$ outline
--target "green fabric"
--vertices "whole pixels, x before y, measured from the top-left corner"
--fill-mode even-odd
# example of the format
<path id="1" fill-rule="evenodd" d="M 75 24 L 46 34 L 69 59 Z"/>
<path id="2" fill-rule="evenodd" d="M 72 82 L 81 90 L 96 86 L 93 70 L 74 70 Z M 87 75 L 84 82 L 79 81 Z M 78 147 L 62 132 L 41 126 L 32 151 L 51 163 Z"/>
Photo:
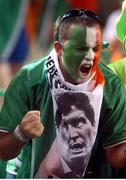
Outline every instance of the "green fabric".
<path id="1" fill-rule="evenodd" d="M 103 73 L 105 78 L 104 94 L 103 99 L 101 114 L 100 118 L 99 133 L 101 137 L 103 145 L 106 146 L 108 146 L 112 144 L 117 143 L 123 140 L 125 140 L 126 134 L 125 114 L 126 110 L 126 95 L 124 87 L 121 82 L 119 78 L 104 65 L 103 64 L 99 64 L 99 66 Z"/>
<path id="2" fill-rule="evenodd" d="M 6 176 L 6 167 L 7 161 L 4 161 L 0 160 L 0 178 L 5 178 Z"/>
<path id="3" fill-rule="evenodd" d="M 116 26 L 116 32 L 117 36 L 119 39 L 123 44 L 125 52 L 126 52 L 126 0 L 124 0 L 122 4 L 122 10 L 120 15 L 117 21 Z"/>
<path id="4" fill-rule="evenodd" d="M 60 4 L 58 0 L 55 7 L 55 9 L 53 17 L 54 21 L 56 21 L 57 17 L 63 14 L 71 8 L 70 5 L 65 1 L 67 0 L 60 0 Z"/>
<path id="5" fill-rule="evenodd" d="M 103 49 L 102 52 L 100 61 L 104 64 L 106 65 L 110 63 L 110 51 L 108 47 L 107 49 Z"/>
<path id="6" fill-rule="evenodd" d="M 1 26 L 0 31 L 0 54 L 2 53 L 4 49 L 7 44 L 12 32 L 14 29 L 15 25 L 17 21 L 19 11 L 21 3 L 21 0 L 10 0 L 12 1 L 8 0 L 4 0 L 6 1 L 0 1 L 0 28 Z"/>
<path id="7" fill-rule="evenodd" d="M 0 1 L 0 58 L 1 56 L 0 60 L 7 60 L 12 52 L 16 44 L 19 37 L 21 31 L 24 25 L 24 19 L 27 11 L 26 11 L 28 6 L 29 0 L 6 0 L 4 1 Z"/>
<path id="8" fill-rule="evenodd" d="M 22 160 L 22 165 L 18 172 L 17 177 L 18 178 L 29 178 L 30 177 L 31 163 L 31 152 L 32 142 L 28 143 L 30 144 L 25 145 L 24 149 L 23 147 Z"/>
<path id="9" fill-rule="evenodd" d="M 120 60 L 110 64 L 108 66 L 120 79 L 123 84 L 126 90 L 126 77 L 125 79 L 126 75 L 126 58 L 122 58 L 124 59 L 120 59 Z M 119 170 L 115 170 L 117 171 L 113 173 L 118 175 L 115 177 L 118 178 L 118 177 L 121 178 L 125 178 L 126 176 L 126 170 L 124 169 L 117 169 Z"/>
<path id="10" fill-rule="evenodd" d="M 12 174 L 17 175 L 18 172 L 22 162 L 22 150 L 21 153 L 15 158 L 8 161 L 7 164 L 6 170 L 7 172 L 11 172 Z"/>
<path id="11" fill-rule="evenodd" d="M 46 79 L 44 65 L 46 58 L 45 59 L 36 61 L 30 64 L 23 67 L 13 80 L 5 94 L 4 104 L 1 111 L 0 118 L 0 128 L 5 129 L 11 131 L 19 124 L 23 116 L 30 110 L 35 110 L 37 109 L 41 111 L 41 120 L 45 128 L 43 133 L 41 137 L 34 139 L 26 145 L 23 150 L 22 161 L 22 165 L 18 173 L 18 178 L 33 178 L 38 168 L 40 163 L 43 159 L 47 153 L 56 135 L 55 130 L 53 118 L 53 108 L 51 95 L 49 85 Z M 107 146 L 121 141 L 126 140 L 126 126 L 124 113 L 126 112 L 126 95 L 125 91 L 121 85 L 120 81 L 117 76 L 108 69 L 104 65 L 100 64 L 99 66 L 103 73 L 105 77 L 104 98 L 103 97 L 102 109 L 100 117 L 99 134 L 99 139 L 103 146 Z M 108 177 L 108 175 L 104 173 L 104 177 Z M 100 171 L 97 176 L 98 177 L 100 173 Z"/>
<path id="12" fill-rule="evenodd" d="M 124 85 L 124 86 L 126 90 L 126 58 L 124 58 L 120 60 L 110 64 L 108 66 L 112 71 L 113 69 L 113 72 L 117 75 L 118 75 L 121 80 L 121 81 Z"/>

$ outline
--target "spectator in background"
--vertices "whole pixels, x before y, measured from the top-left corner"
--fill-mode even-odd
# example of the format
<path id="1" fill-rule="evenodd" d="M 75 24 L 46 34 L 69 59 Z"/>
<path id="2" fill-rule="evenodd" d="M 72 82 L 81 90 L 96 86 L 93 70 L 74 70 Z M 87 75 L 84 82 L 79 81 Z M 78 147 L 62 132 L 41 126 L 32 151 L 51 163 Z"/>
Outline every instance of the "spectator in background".
<path id="1" fill-rule="evenodd" d="M 28 34 L 30 44 L 28 45 L 30 45 L 29 49 L 30 47 L 29 57 L 28 55 L 27 61 L 37 58 L 41 57 L 42 55 L 42 47 L 40 50 L 39 45 L 39 37 L 38 37 L 40 25 L 41 20 L 43 16 L 43 13 L 46 7 L 45 8 L 46 0 L 29 0 L 29 4 L 26 17 L 26 27 Z M 47 18 L 49 18 L 48 16 Z"/>
<path id="2" fill-rule="evenodd" d="M 84 1 L 80 0 L 76 1 L 77 0 L 64 0 L 69 4 L 70 4 L 71 7 L 74 8 L 87 9 L 93 11 L 93 12 L 98 13 L 99 7 L 99 0 L 92 0 L 92 2 L 83 0 Z"/>
<path id="3" fill-rule="evenodd" d="M 118 39 L 117 40 L 115 29 L 116 20 L 117 20 L 120 14 L 121 10 L 121 2 L 123 1 L 117 1 L 118 8 L 116 7 L 117 9 L 111 12 L 107 19 L 103 32 L 103 40 L 105 40 L 109 42 L 110 48 L 110 62 L 108 63 L 116 61 L 121 58 L 124 57 L 124 53 L 122 49 L 122 45 Z"/>
<path id="4" fill-rule="evenodd" d="M 9 63 L 13 74 L 20 68 L 26 59 L 28 52 L 28 36 L 26 28 L 25 20 L 27 12 L 27 9 L 29 4 L 29 0 L 23 0 L 15 1 L 17 0 L 9 1 L 11 0 L 7 0 L 2 2 L 0 2 L 0 13 L 1 11 L 0 22 L 1 25 L 0 34 L 1 39 L 0 44 L 0 57 L 1 61 L 5 61 Z"/>
<path id="5" fill-rule="evenodd" d="M 124 52 L 126 53 L 126 25 L 125 21 L 126 19 L 126 0 L 124 0 L 122 4 L 122 9 L 119 17 L 117 21 L 116 22 L 116 33 L 118 38 L 121 42 L 122 43 Z M 126 89 L 126 59 L 125 57 L 121 59 L 118 59 L 118 61 L 109 65 L 108 66 L 113 70 L 115 74 L 119 76 L 125 87 Z"/>
<path id="6" fill-rule="evenodd" d="M 122 44 L 124 53 L 126 53 L 126 0 L 124 0 L 122 4 L 122 8 L 119 16 L 116 22 L 116 33 L 117 37 Z M 108 65 L 109 68 L 112 69 L 112 70 L 121 80 L 126 90 L 126 57 L 125 57 L 121 59 L 117 59 L 119 60 L 115 62 Z M 117 176 L 115 177 L 122 178 L 126 178 L 126 168 L 124 169 L 118 169 L 117 172 Z"/>
<path id="7" fill-rule="evenodd" d="M 38 42 L 39 48 L 41 52 L 42 55 L 44 55 L 50 50 L 48 49 L 52 47 L 53 39 L 53 29 L 55 21 L 59 15 L 63 14 L 67 9 L 71 9 L 71 4 L 70 6 L 67 2 L 66 4 L 66 0 L 45 0 L 43 4 L 43 10 L 41 14 L 39 30 L 38 38 Z"/>

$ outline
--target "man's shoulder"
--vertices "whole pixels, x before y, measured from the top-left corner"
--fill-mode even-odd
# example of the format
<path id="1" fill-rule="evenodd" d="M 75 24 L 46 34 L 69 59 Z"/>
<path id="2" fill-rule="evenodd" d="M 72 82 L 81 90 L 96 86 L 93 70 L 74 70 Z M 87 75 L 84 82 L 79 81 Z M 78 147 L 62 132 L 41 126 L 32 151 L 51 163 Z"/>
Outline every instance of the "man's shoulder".
<path id="1" fill-rule="evenodd" d="M 125 77 L 126 73 L 126 57 L 125 57 L 121 59 L 108 65 L 109 68 L 112 69 L 113 72 L 119 76 L 124 76 L 121 78 Z"/>
<path id="2" fill-rule="evenodd" d="M 26 81 L 26 80 L 31 84 L 36 84 L 36 83 L 41 81 L 44 77 L 45 79 L 45 61 L 47 60 L 47 56 L 41 59 L 34 60 L 21 68 L 22 69 L 18 72 L 17 76 L 19 76 Z"/>
<path id="3" fill-rule="evenodd" d="M 46 57 L 38 59 L 33 60 L 27 64 L 22 67 L 21 69 L 27 71 L 32 71 L 42 69 L 44 66 L 44 64 L 47 58 L 48 58 L 46 55 Z"/>
<path id="4" fill-rule="evenodd" d="M 123 95 L 125 93 L 124 86 L 123 86 L 121 81 L 117 75 L 109 68 L 105 65 L 101 63 L 99 63 L 100 70 L 101 70 L 103 74 L 105 79 L 104 90 L 104 100 L 109 103 L 110 103 L 110 98 L 112 102 L 112 99 L 118 98 L 115 95 L 117 92 L 119 96 L 119 93 L 121 97 L 121 93 Z M 117 91 L 120 89 L 120 90 L 118 93 Z"/>
<path id="5" fill-rule="evenodd" d="M 99 65 L 99 67 L 103 74 L 105 79 L 105 84 L 109 84 L 107 83 L 111 84 L 112 86 L 111 82 L 112 84 L 112 81 L 120 81 L 120 80 L 116 74 L 108 67 L 104 64 L 100 62 Z"/>

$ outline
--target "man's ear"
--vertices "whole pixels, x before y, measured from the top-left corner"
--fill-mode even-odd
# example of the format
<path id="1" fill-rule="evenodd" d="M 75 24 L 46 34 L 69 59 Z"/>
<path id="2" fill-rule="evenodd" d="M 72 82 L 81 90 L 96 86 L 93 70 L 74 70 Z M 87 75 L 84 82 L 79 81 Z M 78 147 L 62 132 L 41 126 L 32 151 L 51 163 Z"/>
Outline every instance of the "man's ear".
<path id="1" fill-rule="evenodd" d="M 54 42 L 54 47 L 58 55 L 61 56 L 62 54 L 62 49 L 61 44 L 57 41 Z"/>

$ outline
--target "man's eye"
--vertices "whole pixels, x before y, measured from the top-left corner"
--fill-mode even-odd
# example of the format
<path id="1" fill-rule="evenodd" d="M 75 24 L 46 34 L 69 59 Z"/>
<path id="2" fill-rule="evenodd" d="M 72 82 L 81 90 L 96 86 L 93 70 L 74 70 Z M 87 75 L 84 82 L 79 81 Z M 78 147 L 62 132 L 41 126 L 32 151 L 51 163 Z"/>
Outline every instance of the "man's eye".
<path id="1" fill-rule="evenodd" d="M 79 127 L 79 128 L 83 126 L 83 123 L 81 122 L 79 122 L 77 127 Z"/>
<path id="2" fill-rule="evenodd" d="M 86 123 L 84 119 L 78 119 L 71 124 L 75 127 L 81 128 L 79 127 L 83 126 L 84 123 Z"/>
<path id="3" fill-rule="evenodd" d="M 89 47 L 84 47 L 83 49 L 84 51 L 88 51 L 89 49 Z"/>
<path id="4" fill-rule="evenodd" d="M 84 52 L 89 50 L 89 47 L 76 47 L 75 49 L 79 52 Z"/>
<path id="5" fill-rule="evenodd" d="M 83 52 L 85 50 L 82 48 L 74 48 L 79 52 Z"/>

